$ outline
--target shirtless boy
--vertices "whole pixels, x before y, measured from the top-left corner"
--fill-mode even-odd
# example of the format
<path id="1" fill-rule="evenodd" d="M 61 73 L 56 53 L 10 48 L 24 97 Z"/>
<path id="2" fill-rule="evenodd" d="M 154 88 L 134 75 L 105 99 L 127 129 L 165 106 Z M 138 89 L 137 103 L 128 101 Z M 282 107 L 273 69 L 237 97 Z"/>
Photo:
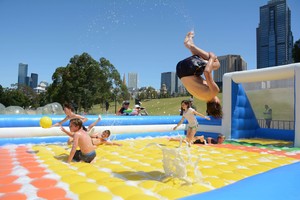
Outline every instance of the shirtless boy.
<path id="1" fill-rule="evenodd" d="M 193 55 L 179 62 L 176 67 L 176 72 L 182 83 L 189 93 L 200 100 L 207 102 L 207 114 L 218 118 L 222 118 L 222 109 L 219 98 L 218 99 L 217 95 L 220 91 L 218 85 L 214 81 L 212 75 L 212 70 L 216 70 L 221 66 L 217 58 L 213 53 L 204 51 L 195 45 L 193 41 L 194 33 L 190 31 L 186 36 L 184 42 L 185 46 L 191 51 L 192 54 Z M 204 73 L 205 79 L 201 78 Z"/>
<path id="2" fill-rule="evenodd" d="M 110 135 L 110 131 L 108 130 L 103 131 L 100 135 L 100 133 L 96 133 L 90 136 L 92 140 L 93 145 L 95 145 L 96 146 L 105 144 L 106 145 L 113 145 L 122 146 L 122 144 L 114 143 L 116 142 L 107 141 L 107 140 Z"/>
<path id="3" fill-rule="evenodd" d="M 73 138 L 73 142 L 69 157 L 68 156 L 67 162 L 69 163 L 73 160 L 78 162 L 82 160 L 83 161 L 87 163 L 90 163 L 95 159 L 96 155 L 95 148 L 93 144 L 92 143 L 91 138 L 82 128 L 82 120 L 77 118 L 74 118 L 70 120 L 70 126 L 69 124 L 70 132 L 65 129 L 65 128 L 61 127 L 61 130 L 69 136 Z M 77 148 L 78 146 L 81 150 L 76 150 Z"/>
<path id="4" fill-rule="evenodd" d="M 52 125 L 52 127 L 59 126 L 60 126 L 65 122 L 74 118 L 78 118 L 81 119 L 82 123 L 86 122 L 88 119 L 85 117 L 74 113 L 74 111 L 73 107 L 69 104 L 65 103 L 67 104 L 64 104 L 64 108 L 63 109 L 66 115 L 66 117 L 62 120 L 61 121 L 56 123 Z"/>

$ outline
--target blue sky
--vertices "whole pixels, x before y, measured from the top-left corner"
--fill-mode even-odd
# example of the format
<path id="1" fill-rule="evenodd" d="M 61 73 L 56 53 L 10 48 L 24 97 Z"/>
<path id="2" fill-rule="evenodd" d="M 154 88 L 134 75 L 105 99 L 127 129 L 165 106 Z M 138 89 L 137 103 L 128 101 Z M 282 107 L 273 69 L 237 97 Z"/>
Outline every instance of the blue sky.
<path id="1" fill-rule="evenodd" d="M 217 55 L 238 54 L 242 56 L 248 64 L 248 69 L 256 69 L 256 31 L 259 21 L 259 7 L 266 4 L 269 0 L 215 0 L 209 1 L 205 0 L 47 0 L 0 0 L 0 64 L 1 74 L 0 85 L 7 88 L 13 83 L 17 83 L 18 65 L 21 62 L 29 65 L 28 74 L 33 73 L 39 74 L 39 82 L 44 80 L 50 83 L 52 75 L 57 67 L 66 66 L 72 56 L 88 52 L 96 61 L 105 56 L 115 66 L 122 76 L 131 72 L 138 72 L 138 87 L 151 86 L 158 89 L 162 72 L 175 71 L 175 67 L 178 61 L 190 55 L 189 51 L 183 46 L 183 39 L 187 32 L 194 29 L 195 33 L 195 43 L 205 50 L 213 52 Z M 300 0 L 287 0 L 292 13 L 292 30 L 295 41 L 300 39 Z"/>

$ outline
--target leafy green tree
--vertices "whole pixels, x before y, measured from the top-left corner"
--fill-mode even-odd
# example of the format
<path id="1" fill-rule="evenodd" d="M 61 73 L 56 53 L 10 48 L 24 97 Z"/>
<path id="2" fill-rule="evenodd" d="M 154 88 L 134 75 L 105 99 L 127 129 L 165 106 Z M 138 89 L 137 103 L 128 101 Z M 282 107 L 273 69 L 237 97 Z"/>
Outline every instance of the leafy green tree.
<path id="1" fill-rule="evenodd" d="M 116 69 L 110 62 L 110 61 L 102 57 L 101 59 L 100 57 L 100 66 L 101 70 L 103 73 L 101 79 L 102 77 L 103 90 L 106 91 L 101 97 L 97 103 L 102 103 L 108 100 L 112 101 L 115 97 L 118 102 L 120 102 L 124 100 L 129 99 L 130 95 L 128 92 L 126 85 L 123 84 L 121 77 L 119 73 Z"/>
<path id="2" fill-rule="evenodd" d="M 5 89 L 3 95 L 4 93 L 3 97 L 1 94 L 1 102 L 4 106 L 8 107 L 9 106 L 13 106 L 28 107 L 31 105 L 31 99 L 25 94 L 24 94 L 22 90 L 12 89 Z"/>
<path id="3" fill-rule="evenodd" d="M 0 104 L 2 101 L 3 96 L 4 98 L 4 90 L 1 84 L 0 86 Z"/>
<path id="4" fill-rule="evenodd" d="M 76 55 L 70 59 L 69 64 L 65 67 L 61 67 L 57 68 L 52 77 L 53 82 L 47 90 L 47 93 L 44 99 L 49 102 L 58 102 L 62 104 L 66 102 L 73 102 L 78 105 L 79 112 L 83 108 L 86 112 L 95 104 L 101 103 L 110 98 L 113 98 L 112 92 L 122 92 L 126 96 L 127 87 L 123 85 L 118 72 L 115 68 L 109 61 L 104 58 L 101 58 L 99 63 L 86 53 L 80 55 Z"/>
<path id="5" fill-rule="evenodd" d="M 296 62 L 300 62 L 300 39 L 296 41 L 293 48 L 292 53 L 293 60 L 296 64 Z"/>
<path id="6" fill-rule="evenodd" d="M 43 93 L 38 94 L 37 99 L 37 104 L 32 106 L 35 108 L 39 108 L 38 107 L 44 106 L 50 102 L 50 101 L 47 100 L 47 93 L 45 92 L 41 92 Z"/>
<path id="7" fill-rule="evenodd" d="M 143 99 L 155 99 L 159 96 L 158 95 L 156 91 L 153 87 L 146 87 L 148 88 L 144 88 L 140 89 L 139 93 L 138 98 L 142 100 Z"/>
<path id="8" fill-rule="evenodd" d="M 13 84 L 12 83 L 10 88 L 3 88 L 0 84 L 0 103 L 1 103 L 6 106 L 20 106 L 25 108 L 30 106 L 37 107 L 39 106 L 38 94 L 35 93 L 33 89 L 28 86 L 24 85 Z"/>

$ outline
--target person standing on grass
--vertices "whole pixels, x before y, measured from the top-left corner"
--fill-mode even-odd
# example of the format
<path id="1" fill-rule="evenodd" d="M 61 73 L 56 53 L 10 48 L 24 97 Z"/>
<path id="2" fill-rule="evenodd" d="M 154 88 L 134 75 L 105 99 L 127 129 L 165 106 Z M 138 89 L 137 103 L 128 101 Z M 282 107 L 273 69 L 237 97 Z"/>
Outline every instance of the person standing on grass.
<path id="1" fill-rule="evenodd" d="M 264 118 L 266 123 L 266 127 L 269 128 L 270 128 L 272 119 L 272 111 L 271 107 L 268 106 L 270 105 L 265 105 L 265 110 L 263 114 L 264 114 Z"/>

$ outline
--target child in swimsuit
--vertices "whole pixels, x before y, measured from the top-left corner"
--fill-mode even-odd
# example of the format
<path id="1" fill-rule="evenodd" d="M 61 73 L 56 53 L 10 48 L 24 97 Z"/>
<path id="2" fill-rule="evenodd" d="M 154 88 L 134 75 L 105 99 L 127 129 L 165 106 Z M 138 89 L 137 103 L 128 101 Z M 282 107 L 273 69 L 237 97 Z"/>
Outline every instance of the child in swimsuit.
<path id="1" fill-rule="evenodd" d="M 195 115 L 201 116 L 207 120 L 210 120 L 210 118 L 205 116 L 202 114 L 196 111 L 192 108 L 190 108 L 190 104 L 189 101 L 185 100 L 184 99 L 181 103 L 181 109 L 183 109 L 183 114 L 181 119 L 177 125 L 172 129 L 175 130 L 176 130 L 178 126 L 180 126 L 186 118 L 188 122 L 188 126 L 186 140 L 189 144 L 190 146 L 193 142 L 193 139 L 197 131 L 198 125 L 197 119 L 196 119 Z"/>
<path id="2" fill-rule="evenodd" d="M 110 135 L 110 131 L 108 130 L 103 131 L 100 135 L 100 133 L 96 133 L 92 135 L 91 136 L 92 142 L 94 146 L 98 146 L 103 144 L 108 145 L 113 145 L 122 146 L 122 144 L 117 143 L 106 140 L 108 139 Z"/>
<path id="3" fill-rule="evenodd" d="M 219 135 L 218 136 L 216 141 L 214 138 L 208 137 L 207 140 L 208 144 L 222 144 L 225 140 L 225 136 L 221 134 Z"/>
<path id="4" fill-rule="evenodd" d="M 189 93 L 195 97 L 207 103 L 207 114 L 217 118 L 221 118 L 223 114 L 222 109 L 219 98 L 218 99 L 217 95 L 220 91 L 218 85 L 214 81 L 212 75 L 212 70 L 216 70 L 221 66 L 217 58 L 213 53 L 209 53 L 201 49 L 194 44 L 193 40 L 194 34 L 193 32 L 189 32 L 186 36 L 184 42 L 185 46 L 192 52 L 192 56 L 185 59 L 179 62 L 176 67 L 176 72 L 182 83 Z M 202 78 L 201 74 L 204 74 L 205 79 Z"/>
<path id="5" fill-rule="evenodd" d="M 102 118 L 101 115 L 99 115 L 97 120 L 91 124 L 89 125 L 87 129 L 85 127 L 84 131 L 87 131 L 89 135 L 92 135 L 94 131 L 94 128 L 93 128 L 96 124 L 97 126 L 97 123 L 101 121 Z M 69 137 L 67 144 L 70 145 L 72 144 L 73 140 L 73 138 L 71 137 Z"/>
<path id="6" fill-rule="evenodd" d="M 65 129 L 65 128 L 61 126 L 61 130 L 68 135 L 73 138 L 73 142 L 71 150 L 68 158 L 67 161 L 69 163 L 73 160 L 78 162 L 82 160 L 83 161 L 89 163 L 95 160 L 96 154 L 94 146 L 92 143 L 90 136 L 82 129 L 82 123 L 81 119 L 77 118 L 74 118 L 70 120 L 70 126 L 69 124 L 70 132 Z M 81 148 L 79 149 L 81 150 L 77 150 L 77 147 Z"/>
<path id="7" fill-rule="evenodd" d="M 67 103 L 63 105 L 64 109 L 63 107 L 64 112 L 66 115 L 66 117 L 62 120 L 61 121 L 56 123 L 51 126 L 53 127 L 60 126 L 65 122 L 74 118 L 78 118 L 82 120 L 83 123 L 85 123 L 88 119 L 85 117 L 74 113 L 74 109 L 72 105 Z"/>
<path id="8" fill-rule="evenodd" d="M 194 144 L 201 144 L 206 145 L 207 143 L 207 142 L 204 137 L 203 135 L 201 136 L 195 136 L 192 142 Z M 187 142 L 185 138 L 178 137 L 176 138 L 169 138 L 169 141 L 180 141 Z"/>

